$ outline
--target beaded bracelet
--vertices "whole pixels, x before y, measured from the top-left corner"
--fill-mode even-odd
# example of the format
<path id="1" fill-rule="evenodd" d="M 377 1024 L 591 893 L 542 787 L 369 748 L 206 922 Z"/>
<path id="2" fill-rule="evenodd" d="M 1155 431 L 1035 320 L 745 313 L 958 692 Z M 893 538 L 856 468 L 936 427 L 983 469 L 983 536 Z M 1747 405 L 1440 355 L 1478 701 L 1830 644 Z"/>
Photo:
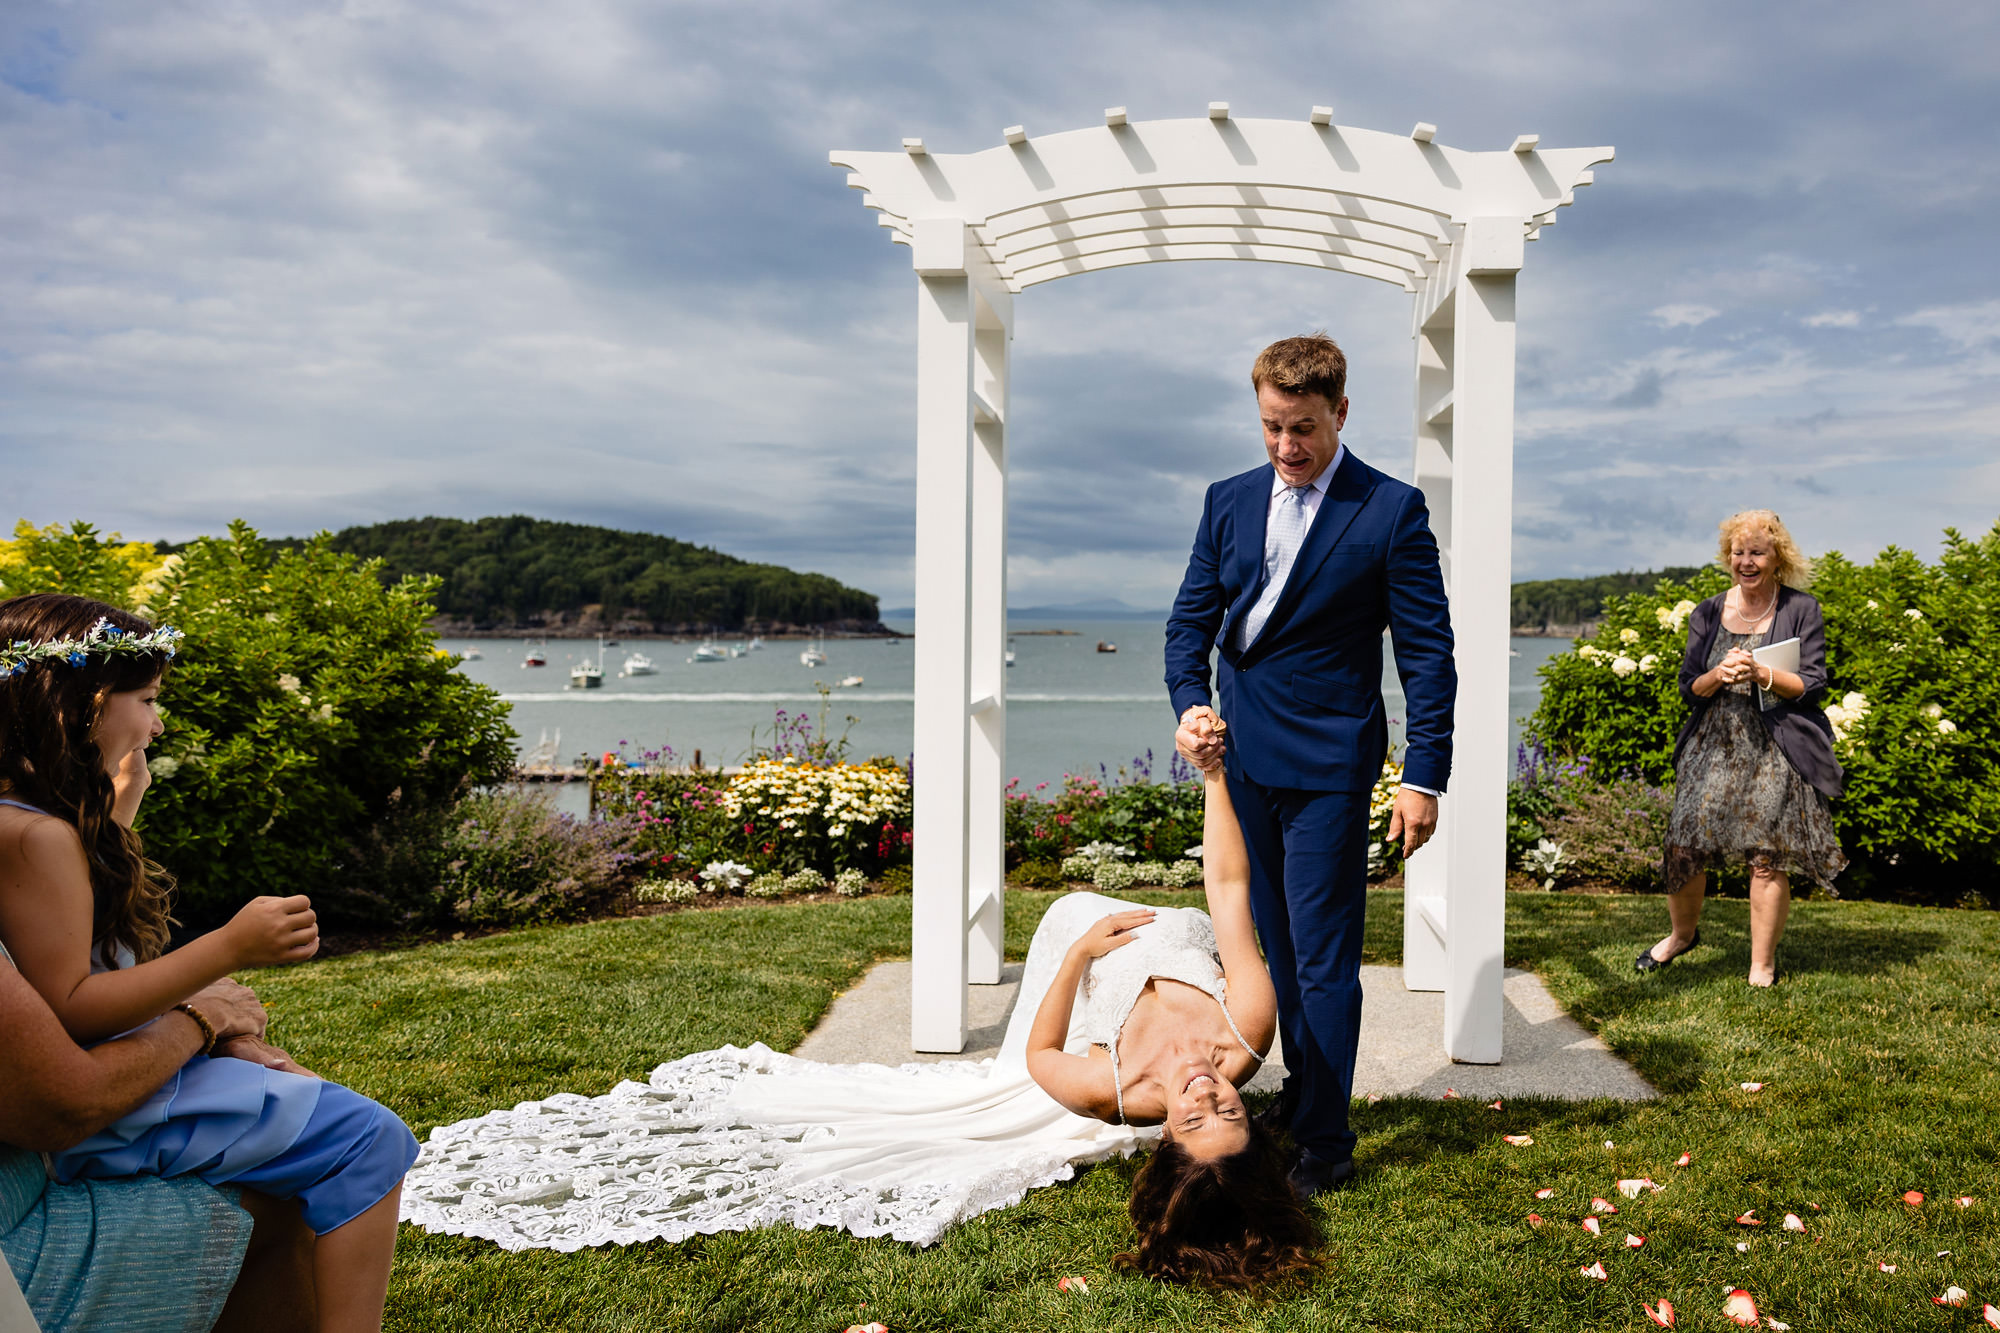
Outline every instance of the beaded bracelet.
<path id="1" fill-rule="evenodd" d="M 206 1056 L 211 1052 L 217 1040 L 216 1030 L 207 1018 L 189 1002 L 183 1002 L 173 1007 L 177 1010 L 186 1014 L 197 1024 L 203 1035 L 203 1043 L 197 1054 Z"/>

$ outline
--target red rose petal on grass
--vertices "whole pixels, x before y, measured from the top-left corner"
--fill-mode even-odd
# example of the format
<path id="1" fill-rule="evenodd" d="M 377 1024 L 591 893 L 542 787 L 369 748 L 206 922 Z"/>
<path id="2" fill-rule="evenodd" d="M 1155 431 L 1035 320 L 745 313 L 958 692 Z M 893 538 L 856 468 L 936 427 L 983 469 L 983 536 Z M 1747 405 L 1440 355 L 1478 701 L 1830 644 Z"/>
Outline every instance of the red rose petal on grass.
<path id="1" fill-rule="evenodd" d="M 1792 1326 L 1769 1316 L 1765 1316 L 1765 1326 L 1777 1333 L 1788 1333 Z"/>
<path id="2" fill-rule="evenodd" d="M 1581 1227 L 1595 1236 L 1602 1235 L 1601 1225 L 1596 1217 L 1587 1217 L 1581 1221 Z"/>
<path id="3" fill-rule="evenodd" d="M 1754 1208 L 1739 1216 L 1735 1220 L 1739 1225 L 1748 1226 L 1763 1226 L 1764 1222 L 1754 1217 Z"/>
<path id="4" fill-rule="evenodd" d="M 1788 1213 L 1783 1217 L 1782 1226 L 1784 1230 L 1803 1233 L 1806 1229 L 1802 1220 L 1796 1214 Z"/>
<path id="5" fill-rule="evenodd" d="M 1531 1212 L 1526 1219 L 1531 1226 L 1540 1227 L 1544 1224 L 1544 1220 L 1539 1214 Z"/>
<path id="6" fill-rule="evenodd" d="M 1739 1253 L 1747 1253 L 1751 1246 L 1746 1242 L 1739 1242 L 1734 1246 Z"/>
<path id="7" fill-rule="evenodd" d="M 1625 1247 L 1634 1249 L 1642 1247 L 1645 1243 L 1645 1238 L 1628 1232 L 1625 1238 Z"/>
<path id="8" fill-rule="evenodd" d="M 1808 1207 L 1815 1211 L 1822 1211 L 1821 1206 L 1816 1203 L 1809 1202 Z"/>
<path id="9" fill-rule="evenodd" d="M 1685 1152 L 1674 1162 L 1677 1167 L 1686 1167 L 1690 1165 L 1692 1160 L 1691 1153 Z"/>
<path id="10" fill-rule="evenodd" d="M 1487 1109 L 1498 1111 L 1503 1110 L 1502 1099 L 1496 1099 L 1495 1101 L 1487 1105 Z"/>
<path id="11" fill-rule="evenodd" d="M 1955 1201 L 1956 1205 L 1961 1208 L 1966 1208 L 1972 1206 L 1978 1201 L 1974 1196 L 1959 1196 Z"/>
<path id="12" fill-rule="evenodd" d="M 1725 1299 L 1723 1313 L 1740 1326 L 1755 1327 L 1760 1321 L 1760 1316 L 1755 1301 L 1745 1289 L 1735 1288 L 1730 1291 Z"/>
<path id="13" fill-rule="evenodd" d="M 1058 1279 L 1058 1291 L 1080 1295 L 1088 1295 L 1088 1287 L 1085 1279 L 1079 1276 L 1071 1276 Z"/>
<path id="14" fill-rule="evenodd" d="M 1656 1305 L 1646 1304 L 1642 1306 L 1646 1315 L 1652 1322 L 1661 1327 L 1670 1328 L 1675 1327 L 1675 1317 L 1674 1308 L 1670 1301 L 1663 1299 Z"/>
<path id="15" fill-rule="evenodd" d="M 871 1322 L 865 1325 L 850 1325 L 843 1333 L 889 1333 L 886 1326 L 878 1322 Z"/>
<path id="16" fill-rule="evenodd" d="M 1440 1100 L 1452 1100 L 1459 1099 L 1459 1094 L 1452 1088 L 1448 1087 L 1441 1096 Z"/>
<path id="17" fill-rule="evenodd" d="M 1741 1090 L 1747 1093 L 1756 1093 L 1761 1092 L 1765 1085 L 1761 1082 L 1743 1082 L 1739 1084 Z"/>
<path id="18" fill-rule="evenodd" d="M 1649 1189 L 1657 1193 L 1663 1188 L 1649 1178 L 1638 1178 L 1636 1179 L 1622 1179 L 1615 1182 L 1618 1191 L 1628 1199 L 1635 1199 L 1641 1191 Z"/>
<path id="19" fill-rule="evenodd" d="M 1591 1202 L 1591 1209 L 1593 1213 L 1604 1215 L 1612 1215 L 1618 1213 L 1618 1208 L 1602 1197 L 1596 1197 Z"/>
<path id="20" fill-rule="evenodd" d="M 1531 1146 L 1534 1142 L 1532 1136 L 1524 1134 L 1516 1135 L 1502 1135 L 1503 1141 L 1512 1146 Z"/>
<path id="21" fill-rule="evenodd" d="M 1925 1195 L 1921 1191 L 1911 1190 L 1902 1194 L 1902 1201 L 1907 1205 L 1914 1207 L 1921 1206 L 1925 1199 Z"/>
<path id="22" fill-rule="evenodd" d="M 1934 1304 L 1942 1306 L 1959 1307 L 1963 1306 L 1969 1294 L 1962 1288 L 1953 1285 L 1947 1287 L 1942 1295 L 1931 1298 Z"/>
<path id="23" fill-rule="evenodd" d="M 1897 1270 L 1898 1266 L 1884 1262 L 1878 1262 L 1878 1270 L 1883 1273 L 1894 1274 Z"/>
<path id="24" fill-rule="evenodd" d="M 1991 1328 L 2000 1329 L 2000 1309 L 1988 1303 L 1982 1310 L 1982 1318 Z"/>
<path id="25" fill-rule="evenodd" d="M 1378 1103 L 1381 1099 L 1380 1093 L 1370 1092 L 1366 1098 L 1367 1103 L 1372 1106 Z"/>
<path id="26" fill-rule="evenodd" d="M 1581 1276 L 1598 1280 L 1608 1280 L 1608 1274 L 1600 1261 L 1579 1270 Z"/>
<path id="27" fill-rule="evenodd" d="M 1553 1187 L 1547 1187 L 1542 1189 L 1535 1191 L 1534 1197 L 1539 1200 L 1545 1200 L 1554 1196 L 1556 1192 Z"/>

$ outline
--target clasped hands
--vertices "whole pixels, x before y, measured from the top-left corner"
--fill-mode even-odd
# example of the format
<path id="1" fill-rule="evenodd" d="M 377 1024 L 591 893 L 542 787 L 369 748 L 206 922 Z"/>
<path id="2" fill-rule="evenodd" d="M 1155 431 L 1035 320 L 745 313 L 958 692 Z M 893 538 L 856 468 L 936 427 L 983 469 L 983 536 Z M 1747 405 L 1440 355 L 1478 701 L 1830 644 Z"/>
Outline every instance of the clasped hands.
<path id="1" fill-rule="evenodd" d="M 1715 669 L 1717 677 L 1724 685 L 1734 685 L 1758 680 L 1758 666 L 1751 652 L 1741 648 L 1731 648 Z"/>
<path id="2" fill-rule="evenodd" d="M 1208 705 L 1193 705 L 1182 715 L 1175 737 L 1177 751 L 1189 762 L 1206 774 L 1215 773 L 1223 763 L 1225 722 Z M 1405 859 L 1428 842 L 1435 832 L 1438 816 L 1438 798 L 1403 786 L 1396 795 L 1387 832 L 1390 843 L 1401 839 Z"/>

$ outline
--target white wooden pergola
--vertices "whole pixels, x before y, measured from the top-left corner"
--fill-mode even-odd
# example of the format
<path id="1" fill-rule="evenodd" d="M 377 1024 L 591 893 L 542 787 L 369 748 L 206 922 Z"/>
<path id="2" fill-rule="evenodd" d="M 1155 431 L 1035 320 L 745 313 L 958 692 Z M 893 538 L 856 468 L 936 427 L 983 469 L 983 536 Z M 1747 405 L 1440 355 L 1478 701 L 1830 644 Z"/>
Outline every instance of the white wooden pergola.
<path id="1" fill-rule="evenodd" d="M 897 243 L 910 245 L 918 281 L 918 328 L 912 1047 L 918 1051 L 959 1052 L 967 1037 L 967 985 L 999 982 L 1003 951 L 1007 438 L 1013 297 L 1029 286 L 1098 269 L 1175 260 L 1250 260 L 1304 265 L 1394 283 L 1412 294 L 1416 357 L 1415 468 L 1440 545 L 1457 642 L 1456 764 L 1434 843 L 1407 865 L 1404 979 L 1409 989 L 1445 992 L 1444 1048 L 1454 1060 L 1496 1064 L 1501 1058 L 1516 279 L 1525 251 L 1611 148 L 1542 149 L 1531 134 L 1500 151 L 1470 152 L 1440 146 L 1427 122 L 1403 136 L 1337 126 L 1324 106 L 1299 121 L 1235 118 L 1221 102 L 1201 118 L 1135 122 L 1113 107 L 1100 126 L 1040 137 L 1010 126 L 1001 146 L 970 154 L 932 153 L 914 137 L 898 152 L 832 152 Z M 1243 465 L 1258 456 L 1246 412 Z"/>

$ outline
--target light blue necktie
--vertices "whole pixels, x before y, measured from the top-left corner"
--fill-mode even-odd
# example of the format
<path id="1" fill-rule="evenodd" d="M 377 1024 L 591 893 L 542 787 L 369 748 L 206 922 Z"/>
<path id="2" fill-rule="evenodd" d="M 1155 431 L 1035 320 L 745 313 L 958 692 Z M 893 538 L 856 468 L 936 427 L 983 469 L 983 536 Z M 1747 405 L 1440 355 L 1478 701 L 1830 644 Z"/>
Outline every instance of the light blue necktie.
<path id="1" fill-rule="evenodd" d="M 1265 579 L 1263 592 L 1244 617 L 1237 638 L 1238 650 L 1245 650 L 1255 641 L 1275 608 L 1308 530 L 1309 517 L 1305 502 L 1307 493 L 1314 488 L 1307 486 L 1288 488 L 1269 521 L 1265 546 Z"/>

